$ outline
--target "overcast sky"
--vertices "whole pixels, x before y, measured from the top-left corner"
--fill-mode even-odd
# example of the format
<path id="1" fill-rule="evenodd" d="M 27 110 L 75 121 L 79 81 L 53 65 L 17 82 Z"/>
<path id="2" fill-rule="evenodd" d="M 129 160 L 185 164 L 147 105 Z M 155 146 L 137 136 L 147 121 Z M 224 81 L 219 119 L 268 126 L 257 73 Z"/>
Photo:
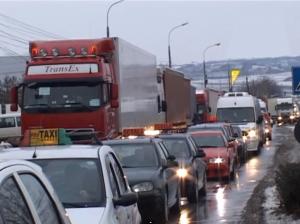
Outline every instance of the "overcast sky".
<path id="1" fill-rule="evenodd" d="M 167 63 L 168 32 L 173 27 L 184 22 L 190 22 L 187 26 L 178 29 L 172 33 L 171 40 L 172 57 L 174 65 L 193 62 L 199 62 L 203 60 L 202 53 L 206 46 L 221 41 L 221 46 L 210 49 L 206 55 L 206 60 L 223 60 L 241 58 L 255 58 L 300 55 L 300 1 L 294 1 L 217 1 L 136 1 L 124 0 L 126 1 L 112 8 L 109 19 L 111 36 L 118 36 L 156 55 L 158 63 Z M 53 1 L 4 1 L 0 1 L 0 12 L 27 23 L 67 38 L 100 38 L 106 36 L 106 10 L 113 1 Z M 24 48 L 23 53 L 27 51 Z"/>

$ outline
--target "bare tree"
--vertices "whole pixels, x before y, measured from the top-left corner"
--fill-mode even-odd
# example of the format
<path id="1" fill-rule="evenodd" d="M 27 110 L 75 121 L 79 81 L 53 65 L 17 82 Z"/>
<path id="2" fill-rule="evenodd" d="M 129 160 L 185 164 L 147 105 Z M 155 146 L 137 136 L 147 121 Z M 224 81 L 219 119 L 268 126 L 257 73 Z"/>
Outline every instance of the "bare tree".
<path id="1" fill-rule="evenodd" d="M 281 96 L 282 94 L 282 90 L 278 84 L 273 80 L 267 77 L 262 77 L 262 78 L 255 80 L 253 80 L 248 83 L 249 87 L 249 92 L 250 94 L 262 99 L 267 98 L 269 98 L 273 96 Z M 246 82 L 242 83 L 238 90 L 238 91 L 242 91 L 247 92 L 248 90 Z"/>

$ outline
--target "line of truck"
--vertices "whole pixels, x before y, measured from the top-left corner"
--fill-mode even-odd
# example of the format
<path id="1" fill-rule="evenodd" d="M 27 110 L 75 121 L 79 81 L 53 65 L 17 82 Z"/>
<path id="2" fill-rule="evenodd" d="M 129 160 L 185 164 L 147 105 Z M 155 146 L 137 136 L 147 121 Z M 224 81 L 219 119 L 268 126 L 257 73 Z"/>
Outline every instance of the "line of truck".
<path id="1" fill-rule="evenodd" d="M 23 83 L 11 90 L 11 108 L 13 112 L 20 103 L 21 108 L 22 135 L 28 130 L 34 128 L 65 128 L 75 141 L 82 142 L 89 141 L 92 132 L 100 139 L 111 139 L 120 136 L 140 135 L 146 130 L 179 130 L 184 129 L 196 121 L 205 122 L 210 121 L 210 115 L 216 114 L 216 108 L 211 106 L 211 102 L 216 103 L 220 93 L 209 89 L 196 94 L 190 79 L 185 78 L 183 73 L 167 68 L 157 69 L 156 57 L 142 49 L 129 43 L 121 38 L 105 38 L 101 39 L 45 41 L 32 41 L 29 47 L 30 59 L 27 65 Z"/>

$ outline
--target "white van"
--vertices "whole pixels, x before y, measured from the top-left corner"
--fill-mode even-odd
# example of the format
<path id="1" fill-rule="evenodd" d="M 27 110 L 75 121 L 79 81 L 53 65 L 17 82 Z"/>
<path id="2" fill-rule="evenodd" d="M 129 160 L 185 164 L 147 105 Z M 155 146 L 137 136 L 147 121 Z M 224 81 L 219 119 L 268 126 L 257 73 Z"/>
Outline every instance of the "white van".
<path id="1" fill-rule="evenodd" d="M 6 114 L 0 114 L 0 139 L 3 140 L 14 138 L 18 138 L 21 137 L 21 124 L 20 113 L 8 113 Z"/>
<path id="2" fill-rule="evenodd" d="M 243 135 L 247 137 L 245 139 L 247 143 L 248 147 L 248 151 L 256 151 L 260 149 L 264 142 L 263 116 L 262 115 L 258 99 L 255 97 L 245 92 L 230 92 L 219 98 L 217 105 L 217 120 L 221 122 L 227 122 L 238 125 L 243 131 Z"/>

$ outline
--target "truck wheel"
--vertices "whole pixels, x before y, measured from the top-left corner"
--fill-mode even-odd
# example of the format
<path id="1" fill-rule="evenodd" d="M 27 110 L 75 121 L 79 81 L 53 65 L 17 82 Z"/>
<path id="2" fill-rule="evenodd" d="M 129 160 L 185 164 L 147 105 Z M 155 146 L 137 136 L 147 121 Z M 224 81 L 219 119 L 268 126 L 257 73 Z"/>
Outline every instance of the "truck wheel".
<path id="1" fill-rule="evenodd" d="M 190 203 L 197 203 L 198 201 L 198 189 L 197 184 L 198 182 L 198 178 L 196 178 L 197 180 L 193 181 L 193 179 L 190 183 L 190 186 L 188 186 L 187 193 L 187 198 Z"/>

